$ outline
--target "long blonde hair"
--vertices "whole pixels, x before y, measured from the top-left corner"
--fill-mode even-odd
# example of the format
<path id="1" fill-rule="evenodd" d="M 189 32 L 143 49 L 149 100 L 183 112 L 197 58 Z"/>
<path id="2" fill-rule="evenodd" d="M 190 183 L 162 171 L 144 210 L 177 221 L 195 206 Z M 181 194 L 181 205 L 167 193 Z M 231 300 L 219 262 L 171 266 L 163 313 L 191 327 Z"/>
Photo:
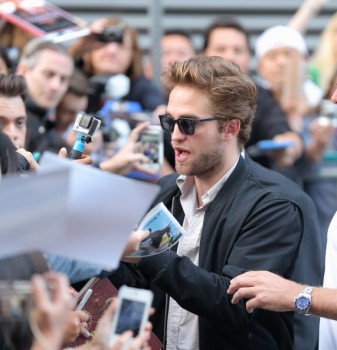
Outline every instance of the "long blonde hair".
<path id="1" fill-rule="evenodd" d="M 319 78 L 319 84 L 322 89 L 326 92 L 332 79 L 337 67 L 337 44 L 336 46 L 337 38 L 337 11 L 331 18 L 325 28 L 322 32 L 320 38 L 318 46 L 313 55 L 313 59 L 312 61 L 314 68 L 318 70 Z"/>

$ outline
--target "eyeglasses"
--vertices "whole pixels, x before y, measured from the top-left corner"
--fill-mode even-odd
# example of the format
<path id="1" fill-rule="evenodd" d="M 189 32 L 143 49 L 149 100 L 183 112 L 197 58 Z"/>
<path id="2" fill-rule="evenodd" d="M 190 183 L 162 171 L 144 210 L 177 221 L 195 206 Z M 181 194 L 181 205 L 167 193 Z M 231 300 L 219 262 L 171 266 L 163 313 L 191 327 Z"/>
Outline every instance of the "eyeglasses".
<path id="1" fill-rule="evenodd" d="M 217 120 L 227 120 L 227 118 L 220 117 L 216 117 L 200 119 L 185 118 L 175 119 L 167 115 L 159 115 L 161 126 L 164 131 L 172 134 L 176 123 L 177 124 L 178 124 L 179 129 L 182 134 L 188 135 L 190 136 L 194 134 L 196 125 L 201 122 Z"/>

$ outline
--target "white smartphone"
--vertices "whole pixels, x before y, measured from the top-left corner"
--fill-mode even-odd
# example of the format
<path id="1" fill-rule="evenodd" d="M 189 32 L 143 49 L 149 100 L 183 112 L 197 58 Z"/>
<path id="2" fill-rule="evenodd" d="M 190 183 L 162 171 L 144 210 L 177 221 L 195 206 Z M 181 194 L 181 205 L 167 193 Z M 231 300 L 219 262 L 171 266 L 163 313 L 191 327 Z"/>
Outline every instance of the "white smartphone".
<path id="1" fill-rule="evenodd" d="M 144 130 L 140 136 L 140 152 L 149 158 L 149 162 L 141 164 L 143 165 L 141 166 L 152 171 L 159 172 L 161 168 L 163 161 L 163 132 L 161 126 L 154 125 L 150 125 L 149 127 Z"/>
<path id="2" fill-rule="evenodd" d="M 117 309 L 112 320 L 111 334 L 109 346 L 112 346 L 123 332 L 129 330 L 133 330 L 133 337 L 136 337 L 138 334 L 143 332 L 149 317 L 149 314 L 153 298 L 153 291 L 123 286 L 119 289 L 118 298 L 118 304 Z"/>

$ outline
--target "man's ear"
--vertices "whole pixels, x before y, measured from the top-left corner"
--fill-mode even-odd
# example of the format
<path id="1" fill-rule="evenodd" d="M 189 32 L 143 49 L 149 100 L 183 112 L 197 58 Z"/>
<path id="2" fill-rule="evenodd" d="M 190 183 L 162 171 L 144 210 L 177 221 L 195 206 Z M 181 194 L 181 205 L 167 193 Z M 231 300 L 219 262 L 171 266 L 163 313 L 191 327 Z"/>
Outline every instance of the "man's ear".
<path id="1" fill-rule="evenodd" d="M 224 135 L 226 139 L 230 139 L 237 136 L 240 130 L 241 123 L 239 119 L 233 119 L 226 121 L 223 129 Z"/>
<path id="2" fill-rule="evenodd" d="M 233 119 L 226 121 L 224 127 L 224 132 L 227 134 L 231 134 L 234 136 L 235 136 L 239 133 L 240 129 L 241 123 L 239 119 Z"/>

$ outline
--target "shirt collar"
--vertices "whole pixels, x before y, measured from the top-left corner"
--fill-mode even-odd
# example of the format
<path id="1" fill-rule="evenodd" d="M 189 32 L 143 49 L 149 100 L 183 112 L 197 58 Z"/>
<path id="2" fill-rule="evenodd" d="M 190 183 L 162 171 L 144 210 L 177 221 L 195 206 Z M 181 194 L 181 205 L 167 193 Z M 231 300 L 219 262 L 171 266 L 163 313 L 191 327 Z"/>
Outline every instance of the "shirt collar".
<path id="1" fill-rule="evenodd" d="M 234 164 L 224 176 L 215 184 L 201 197 L 203 204 L 203 206 L 207 205 L 215 198 L 219 191 L 232 173 L 237 165 L 240 157 L 240 154 Z M 176 182 L 182 194 L 182 196 L 186 196 L 194 189 L 195 185 L 194 176 L 191 176 L 181 175 L 177 178 Z"/>

